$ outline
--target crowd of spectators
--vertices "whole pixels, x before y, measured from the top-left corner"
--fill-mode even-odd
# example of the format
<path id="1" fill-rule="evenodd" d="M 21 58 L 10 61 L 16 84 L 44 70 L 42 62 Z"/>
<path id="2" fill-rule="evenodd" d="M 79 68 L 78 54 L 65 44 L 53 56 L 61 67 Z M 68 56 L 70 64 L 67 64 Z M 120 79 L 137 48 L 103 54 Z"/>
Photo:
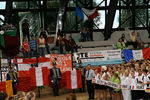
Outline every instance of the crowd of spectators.
<path id="1" fill-rule="evenodd" d="M 126 34 L 122 34 L 121 37 L 121 39 L 120 37 L 116 45 L 117 47 L 117 49 L 125 49 L 130 45 L 134 46 L 133 47 L 133 49 L 143 49 L 144 47 L 144 43 L 140 35 L 140 32 L 137 32 L 136 36 L 135 33 L 136 32 L 131 32 L 129 35 L 130 39 L 128 40 L 125 35 Z"/>
<path id="2" fill-rule="evenodd" d="M 15 95 L 10 97 L 10 99 L 7 94 L 8 93 L 2 92 L 0 92 L 0 100 L 36 100 L 36 94 L 35 93 L 31 91 L 31 92 L 26 93 L 24 92 L 19 92 Z"/>
<path id="3" fill-rule="evenodd" d="M 77 52 L 77 48 L 78 48 L 75 41 L 74 40 L 70 35 L 68 38 L 69 39 L 66 39 L 66 35 L 64 34 L 62 38 L 60 35 L 59 35 L 56 42 L 56 47 L 60 54 L 64 54 L 69 53 Z"/>

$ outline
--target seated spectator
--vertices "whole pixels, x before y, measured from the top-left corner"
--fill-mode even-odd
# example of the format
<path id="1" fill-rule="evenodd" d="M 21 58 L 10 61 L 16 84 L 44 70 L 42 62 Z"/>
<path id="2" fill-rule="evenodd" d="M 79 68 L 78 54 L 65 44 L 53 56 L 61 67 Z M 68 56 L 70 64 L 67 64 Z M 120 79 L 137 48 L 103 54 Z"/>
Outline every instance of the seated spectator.
<path id="1" fill-rule="evenodd" d="M 38 38 L 38 42 L 39 52 L 41 56 L 44 56 L 45 52 L 44 54 L 45 50 L 45 46 L 46 42 L 44 38 L 43 39 L 43 35 L 40 35 L 39 40 Z"/>
<path id="2" fill-rule="evenodd" d="M 123 42 L 121 38 L 120 38 L 117 43 L 117 49 L 125 49 L 126 47 L 125 43 Z"/>
<path id="3" fill-rule="evenodd" d="M 140 32 L 137 32 L 136 41 L 138 42 L 142 41 L 141 40 Z"/>
<path id="4" fill-rule="evenodd" d="M 138 45 L 139 43 L 138 48 L 140 49 L 144 49 L 144 44 L 142 40 L 140 41 L 139 41 Z"/>
<path id="5" fill-rule="evenodd" d="M 27 41 L 27 39 L 28 38 L 24 37 L 22 45 L 22 50 L 24 58 L 27 58 L 29 53 L 29 45 Z"/>
<path id="6" fill-rule="evenodd" d="M 77 52 L 77 47 L 76 43 L 72 37 L 70 36 L 69 35 L 68 42 L 69 52 L 73 53 L 71 52 Z"/>
<path id="7" fill-rule="evenodd" d="M 137 41 L 137 45 L 139 49 L 143 48 L 144 44 L 143 46 L 143 42 L 140 35 L 140 32 L 137 32 L 136 41 Z"/>
<path id="8" fill-rule="evenodd" d="M 130 35 L 130 40 L 129 44 L 134 45 L 132 46 L 136 49 L 137 48 L 137 44 L 136 37 L 134 32 L 133 31 Z"/>
<path id="9" fill-rule="evenodd" d="M 9 100 L 7 93 L 3 92 L 0 92 L 0 100 Z"/>
<path id="10" fill-rule="evenodd" d="M 30 49 L 30 53 L 31 57 L 36 56 L 37 48 L 37 43 L 35 39 L 34 38 L 34 34 L 33 36 L 32 34 L 31 39 L 29 42 Z"/>
<path id="11" fill-rule="evenodd" d="M 127 47 L 127 42 L 128 42 L 126 38 L 124 33 L 121 35 L 122 43 L 123 41 L 126 45 Z"/>
<path id="12" fill-rule="evenodd" d="M 27 100 L 36 100 L 36 94 L 33 92 L 28 92 L 26 96 Z"/>

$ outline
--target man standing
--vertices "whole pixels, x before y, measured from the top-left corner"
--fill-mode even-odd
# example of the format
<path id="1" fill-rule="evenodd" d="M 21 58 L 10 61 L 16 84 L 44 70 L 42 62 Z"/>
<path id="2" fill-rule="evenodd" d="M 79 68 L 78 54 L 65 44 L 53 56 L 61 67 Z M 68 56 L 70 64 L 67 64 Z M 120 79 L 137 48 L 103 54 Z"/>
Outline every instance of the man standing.
<path id="1" fill-rule="evenodd" d="M 59 96 L 59 92 L 58 94 L 59 90 L 59 82 L 61 79 L 61 73 L 60 68 L 57 68 L 56 66 L 56 62 L 53 62 L 53 67 L 50 71 L 50 76 L 53 87 L 53 90 L 54 96 Z"/>
<path id="2" fill-rule="evenodd" d="M 94 100 L 94 84 L 92 84 L 92 80 L 95 76 L 94 70 L 91 69 L 91 65 L 89 64 L 87 68 L 86 75 L 85 75 L 87 82 L 87 88 L 89 96 L 89 100 Z"/>
<path id="3" fill-rule="evenodd" d="M 24 19 L 23 24 L 22 22 L 22 27 L 23 37 L 26 37 L 27 35 L 28 41 L 30 41 L 29 30 L 29 24 L 27 19 Z"/>
<path id="4" fill-rule="evenodd" d="M 14 96 L 15 95 L 17 94 L 17 90 L 16 86 L 18 83 L 18 77 L 16 72 L 14 72 L 12 66 L 10 66 L 10 70 L 8 74 L 7 72 L 7 80 L 12 80 L 13 92 Z"/>
<path id="5" fill-rule="evenodd" d="M 47 53 L 50 54 L 48 43 L 48 39 L 47 41 L 48 34 L 47 31 L 43 29 L 43 27 L 40 28 L 41 30 L 39 34 L 40 35 L 38 36 L 43 35 L 43 39 L 44 38 L 46 42 L 45 46 L 46 46 Z"/>
<path id="6" fill-rule="evenodd" d="M 37 43 L 35 39 L 34 38 L 34 34 L 33 36 L 32 34 L 31 39 L 29 42 L 30 49 L 30 53 L 31 57 L 35 56 L 36 55 L 37 47 Z"/>

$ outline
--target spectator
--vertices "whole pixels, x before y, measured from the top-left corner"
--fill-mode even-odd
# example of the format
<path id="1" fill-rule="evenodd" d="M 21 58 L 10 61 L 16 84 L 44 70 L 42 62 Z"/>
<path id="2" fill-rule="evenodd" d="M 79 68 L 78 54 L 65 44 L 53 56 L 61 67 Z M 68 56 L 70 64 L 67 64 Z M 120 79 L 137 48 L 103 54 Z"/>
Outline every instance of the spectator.
<path id="1" fill-rule="evenodd" d="M 123 41 L 126 45 L 127 46 L 128 41 L 127 40 L 124 33 L 121 35 L 122 43 Z"/>
<path id="2" fill-rule="evenodd" d="M 86 27 L 84 27 L 82 28 L 83 38 L 84 36 L 84 41 L 89 41 L 88 36 L 88 31 Z"/>
<path id="3" fill-rule="evenodd" d="M 125 43 L 122 41 L 121 37 L 117 43 L 117 49 L 125 49 L 126 48 Z"/>
<path id="4" fill-rule="evenodd" d="M 39 40 L 38 38 L 38 42 L 39 52 L 41 56 L 44 56 L 45 52 L 44 54 L 45 50 L 45 46 L 46 42 L 44 37 L 43 39 L 43 35 L 41 33 Z"/>
<path id="5" fill-rule="evenodd" d="M 26 100 L 26 97 L 25 92 L 18 92 L 16 96 L 15 95 L 15 100 Z M 28 99 L 27 98 L 27 100 L 28 100 Z"/>
<path id="6" fill-rule="evenodd" d="M 130 35 L 130 43 L 128 44 L 134 45 L 132 46 L 136 49 L 137 48 L 137 44 L 136 37 L 134 32 L 133 31 Z"/>
<path id="7" fill-rule="evenodd" d="M 83 26 L 81 29 L 80 36 L 81 37 L 77 40 L 80 42 L 84 42 L 84 39 L 82 30 Z"/>
<path id="8" fill-rule="evenodd" d="M 76 97 L 75 93 L 71 93 L 70 96 L 70 100 L 77 100 Z"/>
<path id="9" fill-rule="evenodd" d="M 60 36 L 58 36 L 56 43 L 56 49 L 58 49 L 59 53 L 62 54 L 63 52 L 62 44 L 61 40 L 62 42 L 62 37 Z"/>
<path id="10" fill-rule="evenodd" d="M 139 43 L 141 40 L 140 32 L 137 32 L 136 41 Z"/>
<path id="11" fill-rule="evenodd" d="M 35 39 L 34 38 L 34 34 L 33 36 L 32 34 L 31 39 L 29 42 L 30 49 L 30 53 L 31 57 L 35 56 L 37 51 L 37 43 Z"/>
<path id="12" fill-rule="evenodd" d="M 36 100 L 36 94 L 33 92 L 28 92 L 26 96 L 27 100 Z"/>
<path id="13" fill-rule="evenodd" d="M 68 49 L 68 40 L 66 39 L 66 35 L 64 33 L 62 40 L 61 41 L 63 52 L 63 53 L 67 53 Z"/>
<path id="14" fill-rule="evenodd" d="M 68 39 L 69 53 L 70 51 L 73 52 L 77 52 L 77 46 L 74 40 L 70 35 Z"/>
<path id="15" fill-rule="evenodd" d="M 137 32 L 137 34 L 136 39 L 138 48 L 141 49 L 144 47 L 143 42 L 140 35 L 140 32 Z"/>
<path id="16" fill-rule="evenodd" d="M 8 97 L 7 93 L 3 92 L 0 92 L 0 100 L 9 100 Z"/>
<path id="17" fill-rule="evenodd" d="M 40 28 L 41 30 L 39 34 L 40 35 L 38 36 L 43 35 L 44 40 L 45 38 L 45 43 L 46 49 L 48 54 L 50 54 L 48 42 L 47 37 L 48 39 L 48 34 L 46 30 L 43 29 L 43 27 Z"/>
<path id="18" fill-rule="evenodd" d="M 30 41 L 29 30 L 29 24 L 27 19 L 25 18 L 22 24 L 22 27 L 23 37 L 27 37 L 26 36 L 28 37 L 28 41 Z"/>
<path id="19" fill-rule="evenodd" d="M 140 41 L 139 42 L 139 46 L 138 44 L 139 49 L 144 49 L 144 44 L 142 40 Z"/>
<path id="20" fill-rule="evenodd" d="M 24 58 L 27 58 L 29 53 L 29 45 L 27 41 L 26 37 L 24 37 L 22 45 L 22 50 Z"/>

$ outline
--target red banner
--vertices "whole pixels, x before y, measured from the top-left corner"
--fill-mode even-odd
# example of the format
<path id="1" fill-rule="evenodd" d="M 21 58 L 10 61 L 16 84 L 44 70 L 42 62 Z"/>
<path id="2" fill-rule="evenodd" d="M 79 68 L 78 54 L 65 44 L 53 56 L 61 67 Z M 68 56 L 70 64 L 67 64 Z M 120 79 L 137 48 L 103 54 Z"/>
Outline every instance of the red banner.
<path id="1" fill-rule="evenodd" d="M 72 69 L 72 55 L 70 54 L 64 55 L 50 54 L 50 66 L 52 67 L 53 66 L 53 62 L 55 62 L 55 58 L 57 58 L 56 64 L 58 64 L 55 66 L 60 68 L 62 72 L 69 71 L 73 70 Z"/>

